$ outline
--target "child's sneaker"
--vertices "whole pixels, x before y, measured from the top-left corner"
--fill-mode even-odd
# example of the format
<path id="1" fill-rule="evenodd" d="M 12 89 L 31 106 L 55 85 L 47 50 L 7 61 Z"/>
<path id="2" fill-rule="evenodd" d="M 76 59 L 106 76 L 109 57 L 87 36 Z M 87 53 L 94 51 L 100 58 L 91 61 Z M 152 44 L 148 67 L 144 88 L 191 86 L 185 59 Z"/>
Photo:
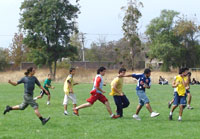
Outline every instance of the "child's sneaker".
<path id="1" fill-rule="evenodd" d="M 47 105 L 50 105 L 50 101 L 47 101 Z"/>
<path id="2" fill-rule="evenodd" d="M 69 113 L 66 111 L 64 111 L 64 115 L 68 115 Z"/>
<path id="3" fill-rule="evenodd" d="M 141 119 L 138 115 L 134 114 L 133 117 L 133 118 L 137 120 L 141 120 Z"/>
<path id="4" fill-rule="evenodd" d="M 172 115 L 169 115 L 169 120 L 173 120 Z"/>
<path id="5" fill-rule="evenodd" d="M 7 105 L 5 109 L 3 114 L 5 115 L 5 114 L 11 110 L 12 110 L 12 107 L 11 107 Z"/>
<path id="6" fill-rule="evenodd" d="M 46 118 L 45 117 L 42 121 L 42 125 L 45 125 L 50 119 L 50 117 Z"/>
<path id="7" fill-rule="evenodd" d="M 169 102 L 168 103 L 168 108 L 170 109 L 172 104 Z"/>
<path id="8" fill-rule="evenodd" d="M 73 109 L 73 114 L 79 116 L 78 109 L 74 108 Z"/>
<path id="9" fill-rule="evenodd" d="M 152 112 L 150 116 L 151 117 L 155 117 L 161 115 L 159 113 L 153 112 Z"/>
<path id="10" fill-rule="evenodd" d="M 193 109 L 193 107 L 189 106 L 187 106 L 187 109 Z"/>
<path id="11" fill-rule="evenodd" d="M 120 117 L 120 115 L 114 115 L 110 118 L 115 119 L 116 119 Z"/>

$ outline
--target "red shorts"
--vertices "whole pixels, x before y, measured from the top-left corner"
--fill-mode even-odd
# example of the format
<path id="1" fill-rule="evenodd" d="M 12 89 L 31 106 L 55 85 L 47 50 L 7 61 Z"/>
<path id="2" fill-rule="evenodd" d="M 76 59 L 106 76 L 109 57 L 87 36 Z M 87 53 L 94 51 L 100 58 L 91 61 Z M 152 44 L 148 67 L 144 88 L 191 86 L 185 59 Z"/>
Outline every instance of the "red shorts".
<path id="1" fill-rule="evenodd" d="M 104 104 L 105 104 L 106 100 L 107 102 L 108 100 L 103 94 L 95 92 L 97 91 L 95 90 L 94 92 L 94 90 L 90 92 L 91 94 L 90 99 L 89 97 L 86 101 L 90 103 L 91 104 L 92 104 L 97 100 L 98 100 Z"/>

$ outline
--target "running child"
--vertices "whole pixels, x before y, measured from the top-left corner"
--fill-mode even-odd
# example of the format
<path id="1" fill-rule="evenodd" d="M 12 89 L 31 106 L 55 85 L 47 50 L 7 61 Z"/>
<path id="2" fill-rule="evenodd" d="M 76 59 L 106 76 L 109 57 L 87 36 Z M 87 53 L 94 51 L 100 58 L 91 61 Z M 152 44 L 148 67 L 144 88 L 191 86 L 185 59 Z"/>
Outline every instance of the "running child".
<path id="1" fill-rule="evenodd" d="M 119 76 L 115 78 L 114 79 L 111 83 L 111 91 L 110 95 L 113 96 L 115 103 L 117 107 L 117 115 L 120 115 L 120 117 L 123 117 L 123 109 L 129 106 L 129 104 L 130 104 L 128 99 L 122 90 L 123 86 L 123 77 L 119 77 L 122 76 L 124 76 L 126 72 L 126 69 L 124 68 L 120 68 L 119 72 Z"/>
<path id="2" fill-rule="evenodd" d="M 109 113 L 111 118 L 115 119 L 120 117 L 120 115 L 115 115 L 113 114 L 109 103 L 107 98 L 103 95 L 103 93 L 107 93 L 103 90 L 103 76 L 105 75 L 106 69 L 105 67 L 101 67 L 97 70 L 97 74 L 94 80 L 94 83 L 92 91 L 89 93 L 91 94 L 90 98 L 87 99 L 87 103 L 81 105 L 75 108 L 74 109 L 74 114 L 78 116 L 79 114 L 78 112 L 80 109 L 92 106 L 96 100 L 98 100 L 104 104 L 105 104 L 106 107 L 108 112 Z"/>
<path id="3" fill-rule="evenodd" d="M 7 82 L 14 86 L 17 86 L 19 84 L 24 83 L 24 102 L 23 100 L 22 104 L 14 106 L 11 107 L 7 105 L 3 113 L 4 115 L 8 112 L 12 110 L 23 110 L 29 106 L 27 105 L 31 105 L 31 106 L 34 110 L 35 113 L 41 121 L 43 125 L 47 123 L 50 118 L 51 117 L 45 118 L 43 118 L 38 109 L 38 105 L 33 98 L 34 91 L 35 85 L 36 84 L 43 90 L 47 93 L 48 93 L 46 89 L 43 88 L 38 80 L 34 75 L 35 73 L 35 69 L 33 67 L 29 67 L 25 73 L 25 77 L 24 77 L 20 80 L 18 82 L 14 82 L 10 80 Z"/>
<path id="4" fill-rule="evenodd" d="M 179 71 L 179 75 L 177 77 L 176 75 L 175 84 L 172 84 L 172 87 L 177 89 L 176 90 L 173 104 L 173 105 L 169 115 L 169 120 L 172 120 L 172 116 L 174 111 L 178 106 L 179 104 L 179 116 L 178 121 L 182 121 L 182 117 L 183 109 L 186 105 L 186 88 L 188 85 L 189 81 L 187 77 L 186 76 L 188 72 L 189 71 L 185 68 L 181 68 Z"/>
<path id="5" fill-rule="evenodd" d="M 67 105 L 70 98 L 72 100 L 73 108 L 75 108 L 77 103 L 76 98 L 76 97 L 73 90 L 73 86 L 78 84 L 79 83 L 74 83 L 73 77 L 74 77 L 76 71 L 75 68 L 71 68 L 69 71 L 70 74 L 69 74 L 64 83 L 64 90 L 65 94 L 63 103 L 64 107 L 64 114 L 67 115 L 68 115 L 67 109 Z"/>
<path id="6" fill-rule="evenodd" d="M 34 100 L 41 99 L 42 98 L 44 94 L 48 96 L 47 105 L 50 105 L 50 102 L 51 94 L 49 90 L 49 88 L 53 89 L 56 87 L 52 86 L 51 87 L 51 83 L 52 75 L 50 74 L 48 74 L 48 76 L 44 83 L 43 88 L 44 88 L 48 91 L 48 95 L 44 90 L 41 90 L 40 95 L 40 96 L 35 97 Z"/>
<path id="7" fill-rule="evenodd" d="M 192 107 L 191 106 L 191 102 L 192 96 L 189 89 L 190 89 L 190 85 L 189 85 L 191 78 L 191 72 L 187 72 L 189 73 L 186 75 L 188 78 L 189 82 L 186 88 L 186 99 L 188 97 L 187 105 L 187 109 L 193 110 L 192 109 L 194 108 Z M 174 100 L 174 97 L 168 104 L 168 108 L 170 109 L 172 104 L 173 104 Z M 172 84 L 172 86 L 175 86 L 176 82 L 175 84 L 176 80 L 176 78 L 175 76 Z M 176 88 L 174 88 L 174 95 L 176 91 Z M 188 70 L 190 69 L 186 68 L 187 71 L 190 71 Z M 185 109 L 185 106 L 184 107 Z"/>
<path id="8" fill-rule="evenodd" d="M 150 113 L 150 117 L 155 117 L 160 115 L 159 113 L 153 112 L 152 108 L 151 107 L 150 102 L 147 96 L 146 95 L 145 89 L 150 89 L 151 84 L 151 80 L 150 78 L 151 74 L 151 70 L 147 68 L 148 69 L 145 69 L 143 74 L 133 74 L 121 76 L 122 77 L 131 77 L 136 78 L 138 83 L 137 84 L 136 90 L 138 98 L 139 98 L 139 105 L 137 107 L 136 112 L 133 116 L 133 118 L 137 120 L 141 120 L 140 116 L 139 118 L 139 113 L 142 108 L 144 105 L 145 104 L 147 109 Z"/>

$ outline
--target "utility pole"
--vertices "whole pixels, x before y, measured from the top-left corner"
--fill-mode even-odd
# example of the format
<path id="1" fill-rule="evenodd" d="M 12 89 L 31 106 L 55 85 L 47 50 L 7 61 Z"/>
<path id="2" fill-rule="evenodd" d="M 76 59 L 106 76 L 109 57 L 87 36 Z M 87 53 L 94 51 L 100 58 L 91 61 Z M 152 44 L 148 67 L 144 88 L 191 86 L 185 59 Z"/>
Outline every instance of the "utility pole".
<path id="1" fill-rule="evenodd" d="M 83 36 L 87 33 L 83 33 L 79 34 L 81 35 L 82 49 L 81 47 L 82 51 L 82 61 L 85 62 L 85 54 L 84 49 L 85 37 Z"/>

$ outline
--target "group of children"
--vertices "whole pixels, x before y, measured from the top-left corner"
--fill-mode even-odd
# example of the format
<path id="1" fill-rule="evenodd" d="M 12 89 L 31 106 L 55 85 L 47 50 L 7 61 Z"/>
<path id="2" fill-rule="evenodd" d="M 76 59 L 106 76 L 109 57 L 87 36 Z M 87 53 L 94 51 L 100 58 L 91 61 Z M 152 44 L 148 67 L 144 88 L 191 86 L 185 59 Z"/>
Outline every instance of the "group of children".
<path id="1" fill-rule="evenodd" d="M 126 75 L 126 68 L 120 68 L 118 74 L 111 83 L 111 92 L 109 93 L 113 98 L 117 108 L 115 116 L 112 111 L 109 102 L 104 93 L 107 93 L 103 89 L 104 84 L 103 77 L 106 73 L 106 67 L 101 67 L 97 70 L 97 74 L 94 79 L 93 87 L 90 93 L 91 95 L 86 101 L 86 103 L 76 106 L 77 103 L 75 94 L 74 93 L 73 86 L 79 84 L 74 82 L 73 78 L 76 72 L 75 68 L 71 68 L 69 71 L 69 74 L 64 83 L 64 90 L 65 94 L 63 102 L 64 108 L 64 114 L 68 116 L 67 105 L 69 100 L 72 100 L 73 106 L 73 113 L 79 117 L 79 110 L 85 108 L 92 106 L 97 100 L 105 104 L 107 110 L 111 118 L 115 119 L 118 118 L 123 117 L 123 109 L 128 107 L 130 103 L 128 99 L 123 91 L 123 77 L 131 77 L 137 79 L 136 93 L 139 99 L 139 103 L 136 109 L 136 113 L 132 117 L 137 120 L 141 120 L 139 113 L 143 106 L 145 105 L 147 109 L 150 113 L 150 117 L 155 117 L 161 115 L 158 113 L 153 111 L 151 107 L 150 102 L 146 94 L 145 90 L 150 89 L 151 85 L 151 78 L 150 80 L 151 73 L 151 69 L 145 69 L 143 74 L 132 74 Z M 49 121 L 50 117 L 44 119 L 39 112 L 38 105 L 35 101 L 38 99 L 42 98 L 44 94 L 48 95 L 48 99 L 47 104 L 48 106 L 50 103 L 50 93 L 49 88 L 53 89 L 56 87 L 51 86 L 51 74 L 48 74 L 48 78 L 44 81 L 44 86 L 42 86 L 38 80 L 34 75 L 36 70 L 32 67 L 29 67 L 25 73 L 25 77 L 17 82 L 13 82 L 10 80 L 7 82 L 15 86 L 19 84 L 24 83 L 24 100 L 22 104 L 11 107 L 7 105 L 4 111 L 4 116 L 8 112 L 12 110 L 24 110 L 28 105 L 32 106 L 36 114 L 41 121 L 43 125 Z M 183 68 L 179 70 L 179 75 L 175 77 L 172 86 L 174 88 L 174 98 L 169 104 L 169 109 L 173 102 L 173 106 L 170 112 L 169 120 L 172 120 L 172 115 L 174 111 L 180 103 L 180 109 L 178 121 L 182 121 L 182 115 L 184 107 L 186 104 L 186 99 L 187 93 L 191 97 L 189 94 L 189 82 L 191 74 L 192 73 L 188 74 L 188 68 Z M 36 83 L 41 89 L 40 95 L 34 98 L 33 97 L 33 93 L 35 86 Z M 192 108 L 189 104 L 188 108 Z"/>
<path id="2" fill-rule="evenodd" d="M 186 104 L 188 109 L 193 109 L 190 105 L 191 101 L 191 97 L 192 97 L 189 90 L 190 88 L 190 83 L 191 73 L 188 68 L 181 68 L 179 71 L 179 75 L 175 77 L 173 81 L 172 86 L 174 89 L 174 98 L 168 103 L 168 107 L 170 108 L 173 102 L 173 105 L 170 111 L 169 118 L 169 120 L 172 120 L 172 116 L 174 111 L 178 106 L 179 104 L 179 114 L 178 121 L 182 121 L 182 116 L 183 110 L 186 106 Z M 188 96 L 188 105 L 187 105 L 187 101 L 186 99 Z"/>

